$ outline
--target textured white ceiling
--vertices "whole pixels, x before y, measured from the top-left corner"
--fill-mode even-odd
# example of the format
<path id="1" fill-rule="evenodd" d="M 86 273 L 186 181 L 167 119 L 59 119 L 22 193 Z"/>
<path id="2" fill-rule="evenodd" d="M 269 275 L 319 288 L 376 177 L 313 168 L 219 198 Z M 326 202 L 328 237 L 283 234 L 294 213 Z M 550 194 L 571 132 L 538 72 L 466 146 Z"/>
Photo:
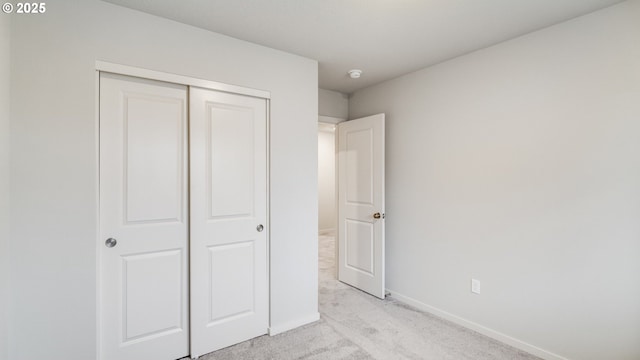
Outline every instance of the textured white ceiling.
<path id="1" fill-rule="evenodd" d="M 109 2 L 251 42 L 318 60 L 319 64 L 319 84 L 321 88 L 347 93 L 482 48 L 618 3 L 622 0 L 104 0 Z M 363 69 L 362 78 L 355 80 L 350 79 L 346 72 L 353 68 Z"/>

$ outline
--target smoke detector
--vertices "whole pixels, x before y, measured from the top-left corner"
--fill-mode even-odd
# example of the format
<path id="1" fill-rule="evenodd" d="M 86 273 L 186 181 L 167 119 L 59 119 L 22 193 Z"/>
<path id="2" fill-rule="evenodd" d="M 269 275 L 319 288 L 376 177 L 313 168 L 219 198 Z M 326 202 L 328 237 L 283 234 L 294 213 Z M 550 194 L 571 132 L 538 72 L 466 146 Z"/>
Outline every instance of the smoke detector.
<path id="1" fill-rule="evenodd" d="M 353 79 L 357 79 L 361 77 L 362 71 L 362 70 L 357 69 L 353 69 L 348 71 L 348 75 Z"/>

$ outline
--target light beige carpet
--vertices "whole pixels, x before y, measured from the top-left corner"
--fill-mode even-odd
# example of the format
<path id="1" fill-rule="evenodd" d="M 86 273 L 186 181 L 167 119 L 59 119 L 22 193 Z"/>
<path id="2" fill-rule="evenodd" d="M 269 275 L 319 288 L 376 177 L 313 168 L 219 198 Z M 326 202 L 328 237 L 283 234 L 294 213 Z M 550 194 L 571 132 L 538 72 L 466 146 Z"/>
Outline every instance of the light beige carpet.
<path id="1" fill-rule="evenodd" d="M 273 337 L 264 336 L 202 356 L 202 360 L 269 359 L 279 360 L 300 359 L 328 360 L 353 359 L 376 359 L 383 360 L 394 359 L 473 360 L 540 359 L 529 354 L 447 321 L 415 309 L 391 298 L 380 300 L 336 281 L 334 261 L 335 242 L 334 237 L 325 235 L 319 237 L 320 269 L 319 301 L 321 321 Z"/>

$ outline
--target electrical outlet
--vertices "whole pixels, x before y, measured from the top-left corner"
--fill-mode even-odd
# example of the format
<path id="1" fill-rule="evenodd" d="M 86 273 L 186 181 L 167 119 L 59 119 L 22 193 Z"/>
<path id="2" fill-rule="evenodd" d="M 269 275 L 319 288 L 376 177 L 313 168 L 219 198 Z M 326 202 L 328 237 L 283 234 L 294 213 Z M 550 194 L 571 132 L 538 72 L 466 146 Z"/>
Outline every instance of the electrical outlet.
<path id="1" fill-rule="evenodd" d="M 471 292 L 476 294 L 480 294 L 481 290 L 481 284 L 479 280 L 475 279 L 471 279 Z"/>

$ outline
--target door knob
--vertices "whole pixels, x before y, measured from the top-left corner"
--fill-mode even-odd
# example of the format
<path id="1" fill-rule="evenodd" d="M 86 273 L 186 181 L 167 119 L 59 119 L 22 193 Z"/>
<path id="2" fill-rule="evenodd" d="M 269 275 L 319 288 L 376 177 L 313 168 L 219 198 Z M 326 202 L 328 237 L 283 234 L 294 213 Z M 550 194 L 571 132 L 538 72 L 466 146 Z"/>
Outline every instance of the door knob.
<path id="1" fill-rule="evenodd" d="M 377 212 L 373 214 L 373 218 L 376 219 L 380 219 L 382 217 L 381 213 Z"/>
<path id="2" fill-rule="evenodd" d="M 105 246 L 109 248 L 112 248 L 116 246 L 117 242 L 118 241 L 114 238 L 108 238 L 105 242 Z"/>
<path id="3" fill-rule="evenodd" d="M 264 228 L 265 227 L 261 224 L 259 224 L 256 228 L 256 229 L 258 232 L 262 232 Z"/>

